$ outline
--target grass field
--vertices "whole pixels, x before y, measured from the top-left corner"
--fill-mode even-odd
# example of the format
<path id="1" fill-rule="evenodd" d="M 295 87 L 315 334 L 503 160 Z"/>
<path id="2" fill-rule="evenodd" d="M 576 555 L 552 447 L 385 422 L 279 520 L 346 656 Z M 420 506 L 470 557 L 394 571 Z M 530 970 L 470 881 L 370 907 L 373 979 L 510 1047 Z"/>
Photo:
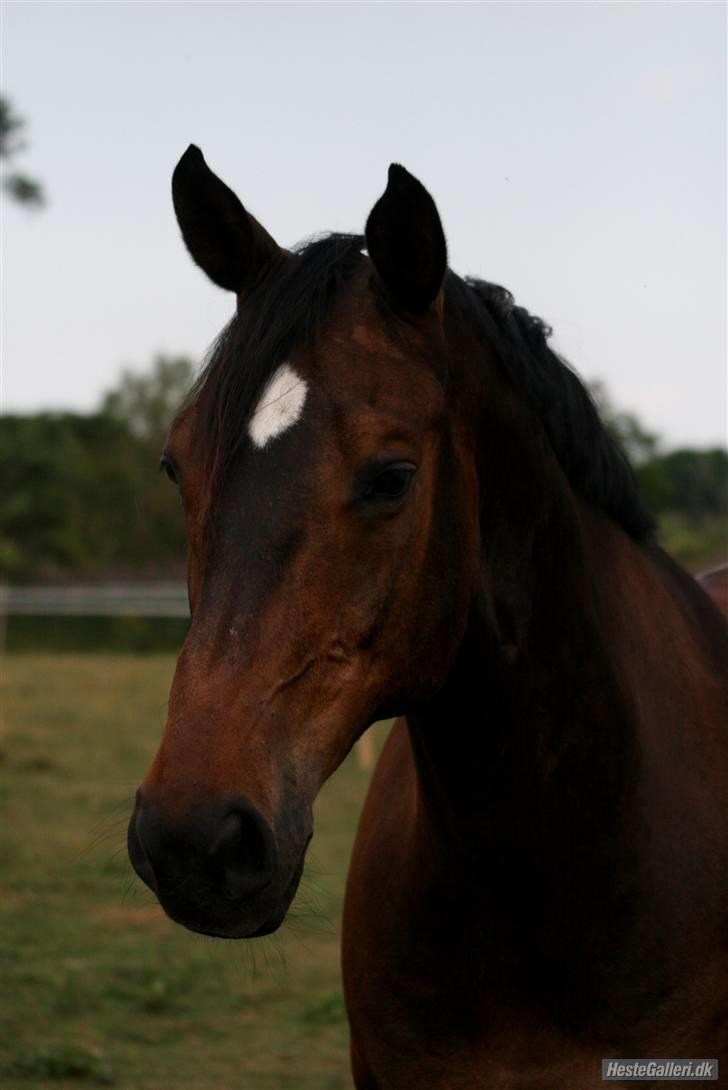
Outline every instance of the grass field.
<path id="1" fill-rule="evenodd" d="M 368 776 L 351 757 L 324 789 L 317 804 L 315 833 L 301 890 L 289 920 L 277 936 L 231 944 L 196 936 L 171 923 L 132 871 L 126 857 L 125 836 L 132 796 L 152 757 L 161 732 L 173 660 L 170 656 L 30 655 L 7 656 L 3 662 L 2 811 L 0 930 L 0 1084 L 4 1090 L 108 1084 L 133 1090 L 325 1090 L 351 1088 L 339 965 L 340 907 L 353 834 Z"/>

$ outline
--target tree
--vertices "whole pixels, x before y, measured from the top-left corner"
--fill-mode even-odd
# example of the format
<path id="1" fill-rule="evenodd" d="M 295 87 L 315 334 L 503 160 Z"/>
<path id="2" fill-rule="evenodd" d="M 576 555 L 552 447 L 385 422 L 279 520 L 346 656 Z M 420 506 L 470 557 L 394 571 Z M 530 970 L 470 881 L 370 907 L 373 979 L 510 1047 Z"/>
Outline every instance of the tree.
<path id="1" fill-rule="evenodd" d="M 662 468 L 669 482 L 669 492 L 665 506 L 683 513 L 694 521 L 707 516 L 721 516 L 725 518 L 728 513 L 728 451 L 721 448 L 712 448 L 705 450 L 697 450 L 680 448 L 663 455 L 661 459 Z"/>
<path id="2" fill-rule="evenodd" d="M 8 98 L 0 95 L 0 160 L 3 164 L 11 162 L 27 145 L 21 137 L 25 126 L 25 121 L 16 115 Z M 18 171 L 3 174 L 2 187 L 16 202 L 29 206 L 42 207 L 46 201 L 42 185 L 36 180 Z"/>
<path id="3" fill-rule="evenodd" d="M 117 387 L 105 395 L 100 411 L 88 415 L 69 413 L 41 413 L 31 416 L 8 416 L 0 418 L 0 576 L 16 582 L 31 578 L 84 577 L 124 573 L 179 574 L 184 568 L 184 525 L 177 492 L 157 469 L 160 453 L 171 419 L 185 396 L 193 375 L 193 366 L 186 358 L 157 356 L 150 374 L 124 373 Z"/>
<path id="4" fill-rule="evenodd" d="M 122 555 L 133 531 L 134 497 L 129 462 L 134 463 L 127 430 L 116 421 L 101 416 L 70 413 L 43 413 L 32 416 L 3 416 L 0 425 L 0 576 L 18 579 L 49 573 L 101 570 Z"/>
<path id="5" fill-rule="evenodd" d="M 662 512 L 669 503 L 670 485 L 664 463 L 659 436 L 646 428 L 636 414 L 616 409 L 603 381 L 597 380 L 589 384 L 589 390 L 599 410 L 600 415 L 607 429 L 616 440 L 627 456 L 635 472 L 642 495 L 648 506 L 655 513 Z"/>
<path id="6" fill-rule="evenodd" d="M 126 471 L 133 493 L 133 532 L 127 547 L 126 557 L 132 564 L 159 563 L 184 557 L 184 534 L 182 514 L 177 493 L 165 476 L 157 472 L 161 452 L 173 419 L 186 397 L 194 379 L 195 367 L 187 357 L 158 354 L 154 359 L 150 370 L 142 373 L 125 368 L 117 385 L 102 398 L 100 415 L 116 422 L 125 429 L 129 437 L 129 454 Z"/>
<path id="7" fill-rule="evenodd" d="M 597 379 L 589 384 L 590 393 L 596 404 L 603 422 L 624 451 L 635 469 L 653 460 L 658 456 L 660 444 L 659 437 L 647 429 L 635 414 L 618 410 L 614 406 L 603 382 Z"/>
<path id="8" fill-rule="evenodd" d="M 168 356 L 160 354 L 154 358 L 151 373 L 140 373 L 125 369 L 117 386 L 106 394 L 101 403 L 100 412 L 125 424 L 136 438 L 161 448 L 173 418 L 188 392 L 194 377 L 194 366 L 188 358 L 181 356 Z"/>

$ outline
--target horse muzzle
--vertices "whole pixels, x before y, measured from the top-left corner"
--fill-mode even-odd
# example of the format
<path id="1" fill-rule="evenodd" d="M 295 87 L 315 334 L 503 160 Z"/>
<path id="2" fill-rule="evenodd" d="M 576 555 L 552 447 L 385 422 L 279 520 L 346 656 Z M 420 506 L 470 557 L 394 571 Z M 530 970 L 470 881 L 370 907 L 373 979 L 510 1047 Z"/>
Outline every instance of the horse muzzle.
<path id="1" fill-rule="evenodd" d="M 218 937 L 235 938 L 255 937 L 275 931 L 283 921 L 297 888 L 311 831 L 310 821 L 295 823 L 298 836 L 286 836 L 286 848 L 283 852 L 269 823 L 247 796 L 238 795 L 197 805 L 183 820 L 173 822 L 163 816 L 158 806 L 139 791 L 128 831 L 128 853 L 135 871 L 156 894 L 166 914 L 191 930 Z"/>

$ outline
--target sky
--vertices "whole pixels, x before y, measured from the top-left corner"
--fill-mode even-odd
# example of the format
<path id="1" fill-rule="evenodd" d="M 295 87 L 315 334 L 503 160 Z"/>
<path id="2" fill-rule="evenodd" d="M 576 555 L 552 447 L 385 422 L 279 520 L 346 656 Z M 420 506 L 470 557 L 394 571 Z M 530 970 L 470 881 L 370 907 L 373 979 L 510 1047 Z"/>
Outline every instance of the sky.
<path id="1" fill-rule="evenodd" d="M 191 141 L 201 146 L 208 162 L 282 246 L 325 230 L 359 231 L 385 184 L 389 162 L 401 162 L 430 189 L 443 219 L 452 269 L 503 284 L 554 328 L 553 343 L 587 380 L 602 379 L 618 407 L 634 412 L 670 446 L 726 444 L 726 7 L 723 3 L 597 2 L 418 3 L 6 2 L 2 3 L 2 86 L 28 124 L 28 146 L 16 165 L 43 181 L 50 200 L 45 211 L 31 212 L 4 201 L 2 215 L 2 410 L 93 409 L 126 367 L 144 371 L 157 351 L 201 358 L 233 310 L 233 297 L 210 284 L 184 251 L 171 205 L 170 180 L 175 163 Z"/>

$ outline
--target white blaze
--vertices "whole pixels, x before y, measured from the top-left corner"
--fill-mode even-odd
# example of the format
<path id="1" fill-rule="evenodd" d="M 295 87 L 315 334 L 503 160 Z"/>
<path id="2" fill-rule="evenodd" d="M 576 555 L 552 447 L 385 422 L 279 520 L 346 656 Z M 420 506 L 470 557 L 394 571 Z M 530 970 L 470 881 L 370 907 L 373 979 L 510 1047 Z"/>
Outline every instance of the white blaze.
<path id="1" fill-rule="evenodd" d="M 271 441 L 293 425 L 301 415 L 307 395 L 307 383 L 287 363 L 278 368 L 266 386 L 261 396 L 248 425 L 248 432 L 254 444 L 262 449 Z"/>

